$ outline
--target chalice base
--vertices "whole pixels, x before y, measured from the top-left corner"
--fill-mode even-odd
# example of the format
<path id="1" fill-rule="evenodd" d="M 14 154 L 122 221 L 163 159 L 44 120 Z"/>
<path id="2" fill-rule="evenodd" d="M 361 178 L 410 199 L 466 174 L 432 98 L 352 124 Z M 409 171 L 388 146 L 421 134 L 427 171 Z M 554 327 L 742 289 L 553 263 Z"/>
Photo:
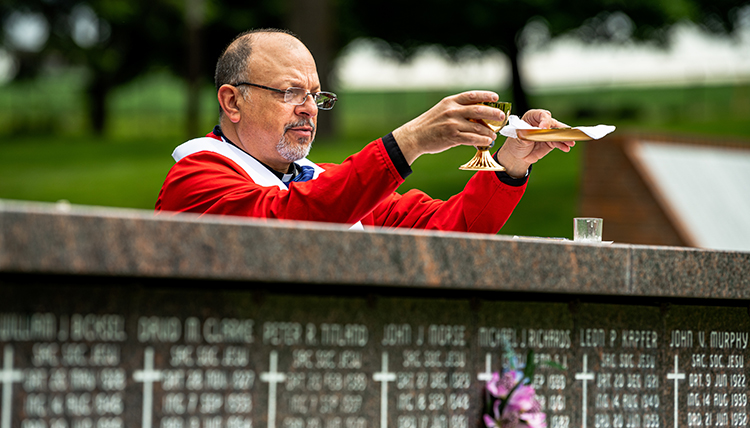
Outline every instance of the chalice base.
<path id="1" fill-rule="evenodd" d="M 495 161 L 490 153 L 489 148 L 478 148 L 477 152 L 471 160 L 459 168 L 461 170 L 486 171 L 504 171 L 507 169 Z"/>

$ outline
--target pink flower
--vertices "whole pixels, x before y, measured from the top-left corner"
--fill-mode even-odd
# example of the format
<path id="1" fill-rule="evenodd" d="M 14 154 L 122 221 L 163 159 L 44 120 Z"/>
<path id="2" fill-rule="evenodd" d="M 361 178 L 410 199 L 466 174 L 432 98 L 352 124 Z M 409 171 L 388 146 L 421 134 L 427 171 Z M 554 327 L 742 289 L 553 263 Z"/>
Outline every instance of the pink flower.
<path id="1" fill-rule="evenodd" d="M 494 372 L 492 375 L 492 378 L 488 381 L 486 386 L 488 391 L 491 395 L 495 397 L 499 397 L 500 393 L 498 388 L 498 384 L 500 379 L 500 376 L 498 372 Z"/>
<path id="2" fill-rule="evenodd" d="M 520 418 L 527 424 L 529 428 L 547 428 L 546 420 L 546 416 L 544 412 L 535 412 L 533 413 L 525 413 L 521 414 Z"/>
<path id="3" fill-rule="evenodd" d="M 541 411 L 541 407 L 535 396 L 535 391 L 532 386 L 522 384 L 524 377 L 520 371 L 506 371 L 501 374 L 495 373 L 487 384 L 487 390 L 493 397 L 491 414 L 484 414 L 483 418 L 486 428 L 546 428 L 546 415 Z"/>
<path id="4" fill-rule="evenodd" d="M 508 402 L 505 408 L 515 412 L 530 412 L 534 407 L 536 405 L 535 392 L 534 388 L 528 385 L 519 385 L 508 399 Z"/>
<path id="5" fill-rule="evenodd" d="M 505 371 L 501 376 L 498 372 L 493 373 L 491 380 L 487 384 L 487 388 L 491 395 L 498 398 L 506 398 L 508 394 L 518 382 L 520 382 L 523 378 L 523 374 L 519 371 Z"/>
<path id="6" fill-rule="evenodd" d="M 486 414 L 482 417 L 484 418 L 485 426 L 488 428 L 500 428 L 497 423 L 496 420 L 489 416 L 489 415 Z"/>

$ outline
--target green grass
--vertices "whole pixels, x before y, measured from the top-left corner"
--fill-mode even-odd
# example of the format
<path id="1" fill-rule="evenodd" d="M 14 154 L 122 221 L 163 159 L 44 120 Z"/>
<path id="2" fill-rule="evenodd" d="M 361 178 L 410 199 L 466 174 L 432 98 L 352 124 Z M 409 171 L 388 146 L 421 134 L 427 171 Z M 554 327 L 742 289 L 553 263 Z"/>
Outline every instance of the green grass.
<path id="1" fill-rule="evenodd" d="M 105 143 L 98 139 L 90 137 L 83 138 L 65 137 L 52 138 L 28 137 L 0 145 L 0 197 L 7 199 L 16 199 L 54 202 L 64 200 L 77 204 L 140 208 L 153 208 L 161 183 L 173 162 L 170 156 L 173 144 L 163 140 L 109 140 Z"/>
<path id="2" fill-rule="evenodd" d="M 172 164 L 171 151 L 186 139 L 183 118 L 183 86 L 172 77 L 156 73 L 115 91 L 110 103 L 112 117 L 106 136 L 96 137 L 86 132 L 85 103 L 80 92 L 82 80 L 74 76 L 55 76 L 0 88 L 0 198 L 55 202 L 62 199 L 78 204 L 152 209 L 164 177 Z M 750 85 L 718 87 L 621 89 L 604 89 L 533 95 L 531 104 L 552 110 L 557 118 L 572 125 L 615 124 L 619 131 L 662 132 L 750 140 Z M 429 108 L 450 92 L 339 93 L 341 99 L 336 108 L 338 137 L 319 137 L 310 159 L 321 162 L 339 162 L 372 140 L 385 134 Z M 502 234 L 571 237 L 571 219 L 577 214 L 581 156 L 585 145 L 579 143 L 571 153 L 553 152 L 535 165 L 526 194 L 504 229 Z M 459 147 L 440 154 L 420 157 L 413 166 L 414 172 L 398 191 L 418 188 L 437 198 L 446 199 L 462 189 L 471 173 L 457 169 L 473 155 L 474 148 Z M 202 96 L 203 110 L 200 125 L 204 132 L 209 132 L 217 117 L 211 87 L 206 87 Z"/>

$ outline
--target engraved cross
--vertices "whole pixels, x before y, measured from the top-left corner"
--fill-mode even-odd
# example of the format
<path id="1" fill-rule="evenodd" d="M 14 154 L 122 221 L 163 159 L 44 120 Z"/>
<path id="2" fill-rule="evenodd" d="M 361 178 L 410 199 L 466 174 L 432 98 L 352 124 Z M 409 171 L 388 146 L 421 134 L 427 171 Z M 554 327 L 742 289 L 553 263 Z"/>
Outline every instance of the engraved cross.
<path id="1" fill-rule="evenodd" d="M 396 374 L 388 371 L 388 352 L 382 352 L 382 365 L 381 372 L 377 372 L 373 374 L 373 379 L 378 382 L 382 382 L 381 387 L 381 428 L 387 428 L 388 406 L 388 387 L 387 383 L 396 380 Z"/>
<path id="2" fill-rule="evenodd" d="M 277 372 L 278 360 L 278 351 L 271 351 L 270 354 L 269 371 L 267 372 L 261 373 L 260 378 L 261 381 L 269 383 L 268 423 L 268 428 L 275 428 L 276 414 L 277 384 L 286 381 L 286 374 Z"/>
<path id="3" fill-rule="evenodd" d="M 587 424 L 587 382 L 593 380 L 594 380 L 594 372 L 587 372 L 587 354 L 583 354 L 583 368 L 582 372 L 575 374 L 575 380 L 583 380 L 582 391 L 582 399 L 583 403 L 582 408 L 582 428 L 586 428 Z"/>
<path id="4" fill-rule="evenodd" d="M 488 382 L 492 379 L 491 364 L 491 355 L 490 353 L 486 353 L 485 362 L 485 372 L 477 374 L 477 379 L 481 381 Z"/>
<path id="5" fill-rule="evenodd" d="M 4 349 L 4 357 L 3 368 L 0 372 L 0 383 L 2 383 L 2 404 L 0 411 L 2 414 L 0 421 L 0 428 L 11 428 L 11 422 L 12 390 L 12 384 L 15 382 L 21 382 L 23 379 L 23 372 L 13 369 L 14 355 L 14 351 L 12 345 L 6 345 Z"/>
<path id="6" fill-rule="evenodd" d="M 679 416 L 678 411 L 678 382 L 685 379 L 686 377 L 685 373 L 680 373 L 678 370 L 678 356 L 679 355 L 675 354 L 674 359 L 674 372 L 670 373 L 667 373 L 667 380 L 674 380 L 674 427 L 677 428 Z"/>
<path id="7" fill-rule="evenodd" d="M 154 369 L 154 351 L 153 347 L 146 347 L 144 351 L 144 369 L 135 371 L 132 378 L 137 382 L 143 382 L 143 394 L 142 425 L 143 428 L 152 428 L 153 394 L 153 383 L 162 380 L 162 372 Z"/>

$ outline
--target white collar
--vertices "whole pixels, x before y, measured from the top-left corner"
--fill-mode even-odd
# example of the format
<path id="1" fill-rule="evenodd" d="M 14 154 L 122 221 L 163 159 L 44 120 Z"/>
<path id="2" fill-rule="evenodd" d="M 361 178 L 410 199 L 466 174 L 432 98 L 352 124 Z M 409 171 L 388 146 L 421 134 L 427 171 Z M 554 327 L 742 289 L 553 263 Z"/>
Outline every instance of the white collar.
<path id="1" fill-rule="evenodd" d="M 186 156 L 203 151 L 209 151 L 217 153 L 230 159 L 242 168 L 251 178 L 256 184 L 267 187 L 276 186 L 284 190 L 288 190 L 287 186 L 273 173 L 266 167 L 253 157 L 227 141 L 222 137 L 222 141 L 209 137 L 200 137 L 186 142 L 177 147 L 172 153 L 172 157 L 178 162 Z M 313 180 L 317 178 L 324 169 L 305 158 L 297 161 L 298 164 L 312 167 L 314 170 Z M 349 228 L 352 229 L 363 229 L 361 222 L 357 222 Z"/>
<path id="2" fill-rule="evenodd" d="M 217 153 L 230 159 L 239 165 L 253 180 L 257 184 L 263 186 L 276 186 L 282 189 L 288 189 L 282 180 L 256 159 L 234 145 L 223 139 L 221 141 L 210 137 L 200 137 L 189 141 L 177 147 L 172 155 L 176 162 L 189 155 L 202 151 L 209 151 Z M 313 167 L 315 171 L 313 178 L 314 180 L 324 169 L 305 158 L 297 161 L 298 164 Z"/>

